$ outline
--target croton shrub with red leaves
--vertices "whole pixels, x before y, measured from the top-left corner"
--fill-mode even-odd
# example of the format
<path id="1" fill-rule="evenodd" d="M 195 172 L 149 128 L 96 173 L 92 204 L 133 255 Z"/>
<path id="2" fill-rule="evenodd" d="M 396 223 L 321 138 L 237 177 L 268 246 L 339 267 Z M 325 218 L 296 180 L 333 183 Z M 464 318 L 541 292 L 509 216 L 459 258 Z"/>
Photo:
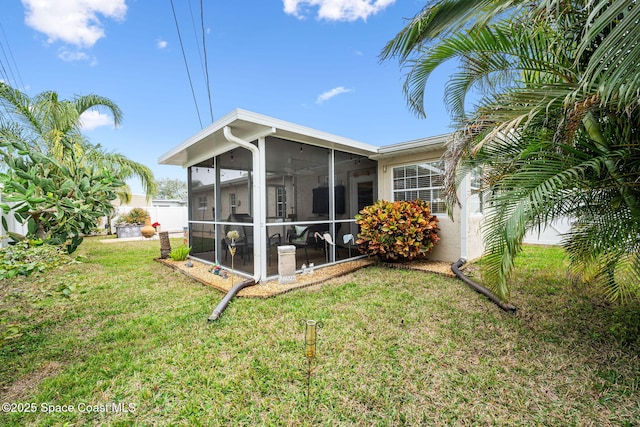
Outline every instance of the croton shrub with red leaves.
<path id="1" fill-rule="evenodd" d="M 400 262 L 423 258 L 431 251 L 440 239 L 437 234 L 439 230 L 437 217 L 431 214 L 429 203 L 420 200 L 408 201 L 396 201 L 392 202 L 380 200 L 374 204 L 363 209 L 355 216 L 356 222 L 360 227 L 357 243 L 360 251 L 371 256 L 375 256 L 384 261 L 393 262 Z"/>

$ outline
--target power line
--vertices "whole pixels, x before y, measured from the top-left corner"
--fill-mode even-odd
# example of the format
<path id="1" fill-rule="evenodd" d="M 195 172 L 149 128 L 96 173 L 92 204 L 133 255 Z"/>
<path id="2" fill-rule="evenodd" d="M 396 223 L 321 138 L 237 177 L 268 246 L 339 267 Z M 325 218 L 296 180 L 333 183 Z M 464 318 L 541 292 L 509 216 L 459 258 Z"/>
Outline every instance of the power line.
<path id="1" fill-rule="evenodd" d="M 1 22 L 0 24 L 0 29 L 3 35 L 4 43 L 7 47 L 11 61 L 7 57 L 5 50 L 1 41 L 0 42 L 0 48 L 7 64 L 7 66 L 11 75 L 12 79 L 10 79 L 6 71 L 4 64 L 0 60 L 0 68 L 2 69 L 2 73 L 3 77 L 11 86 L 16 87 L 18 82 L 20 83 L 20 89 L 24 88 L 24 84 L 21 77 L 17 66 L 5 32 Z M 14 68 L 18 77 L 17 81 L 12 69 Z M 13 63 L 13 67 L 11 66 L 11 62 Z"/>
<path id="2" fill-rule="evenodd" d="M 0 62 L 0 76 L 4 82 L 5 80 L 9 85 L 14 86 L 15 86 L 11 81 L 9 78 L 8 74 L 4 66 L 4 64 L 1 59 Z M 3 54 L 4 52 L 4 48 L 2 48 L 2 44 L 0 42 L 0 49 L 1 47 Z"/>
<path id="3" fill-rule="evenodd" d="M 177 18 L 173 2 L 173 0 L 170 0 L 171 6 L 176 27 L 178 35 L 180 45 L 187 73 L 190 87 L 198 118 L 201 128 L 203 128 L 202 122 L 197 102 L 194 89 L 193 84 L 189 70 L 188 64 L 180 32 Z"/>
<path id="4" fill-rule="evenodd" d="M 194 35 L 194 39 L 197 45 L 199 43 L 199 39 L 196 27 L 196 25 L 193 12 L 191 0 L 188 1 L 190 15 L 191 19 L 191 22 Z M 202 70 L 202 74 L 204 78 L 205 72 L 204 63 L 201 50 L 198 48 L 197 50 Z"/>
<path id="5" fill-rule="evenodd" d="M 208 67 L 207 58 L 207 54 L 205 38 L 204 16 L 203 9 L 203 0 L 200 0 L 200 7 L 202 38 L 202 44 L 204 55 L 204 59 L 205 63 L 204 65 L 205 69 L 205 73 L 207 92 L 210 112 L 211 120 L 212 124 L 214 120 L 212 106 L 210 84 Z"/>

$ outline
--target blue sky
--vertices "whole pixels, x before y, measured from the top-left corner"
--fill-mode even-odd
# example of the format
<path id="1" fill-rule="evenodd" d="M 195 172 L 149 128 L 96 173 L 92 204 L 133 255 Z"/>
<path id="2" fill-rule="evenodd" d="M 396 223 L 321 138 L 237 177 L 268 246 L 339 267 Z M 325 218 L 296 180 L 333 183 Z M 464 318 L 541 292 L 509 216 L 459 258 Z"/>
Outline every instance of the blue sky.
<path id="1" fill-rule="evenodd" d="M 404 73 L 395 60 L 380 64 L 377 57 L 381 49 L 425 4 L 424 0 L 261 0 L 208 1 L 204 0 L 204 33 L 213 119 L 217 120 L 235 108 L 241 108 L 378 146 L 391 144 L 449 132 L 449 117 L 443 105 L 443 88 L 451 70 L 446 68 L 436 71 L 428 83 L 427 119 L 418 118 L 408 110 L 402 91 Z M 157 158 L 212 122 L 203 64 L 202 35 L 199 0 L 173 0 L 174 7 L 200 114 L 199 120 L 189 82 L 170 0 L 3 0 L 0 22 L 0 78 L 31 96 L 46 90 L 55 90 L 64 98 L 93 93 L 112 99 L 124 112 L 123 125 L 115 129 L 106 117 L 96 114 L 85 119 L 85 133 L 90 140 L 150 167 L 157 178 L 186 178 L 186 171 L 178 167 L 157 164 Z M 135 193 L 141 188 L 135 183 L 131 183 Z"/>

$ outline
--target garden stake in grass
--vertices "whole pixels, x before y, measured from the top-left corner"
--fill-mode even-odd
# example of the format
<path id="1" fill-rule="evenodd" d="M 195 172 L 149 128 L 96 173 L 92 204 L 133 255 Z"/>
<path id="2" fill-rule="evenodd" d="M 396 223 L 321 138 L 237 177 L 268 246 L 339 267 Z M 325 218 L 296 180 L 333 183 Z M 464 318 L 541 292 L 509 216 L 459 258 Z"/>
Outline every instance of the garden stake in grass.
<path id="1" fill-rule="evenodd" d="M 308 320 L 302 319 L 299 323 L 305 327 L 305 354 L 308 363 L 307 368 L 307 407 L 310 408 L 310 381 L 312 370 L 312 361 L 315 359 L 316 355 L 317 328 L 322 328 L 324 323 L 313 320 Z"/>

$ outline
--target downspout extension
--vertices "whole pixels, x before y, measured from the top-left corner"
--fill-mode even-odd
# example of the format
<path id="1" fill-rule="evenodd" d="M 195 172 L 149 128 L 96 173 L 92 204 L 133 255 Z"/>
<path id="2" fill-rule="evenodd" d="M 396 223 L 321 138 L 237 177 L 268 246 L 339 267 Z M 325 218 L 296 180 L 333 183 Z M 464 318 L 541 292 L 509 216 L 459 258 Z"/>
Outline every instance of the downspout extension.
<path id="1" fill-rule="evenodd" d="M 255 280 L 247 280 L 237 284 L 229 291 L 218 305 L 214 310 L 207 320 L 211 322 L 216 320 L 220 317 L 222 313 L 227 307 L 229 303 L 235 296 L 239 291 L 246 287 L 251 286 L 256 284 Z"/>
<path id="2" fill-rule="evenodd" d="M 479 293 L 485 296 L 503 310 L 509 312 L 516 312 L 516 307 L 509 303 L 505 303 L 495 294 L 485 287 L 471 280 L 462 273 L 459 268 L 467 261 L 463 258 L 461 258 L 450 267 L 452 271 L 457 277 Z"/>

